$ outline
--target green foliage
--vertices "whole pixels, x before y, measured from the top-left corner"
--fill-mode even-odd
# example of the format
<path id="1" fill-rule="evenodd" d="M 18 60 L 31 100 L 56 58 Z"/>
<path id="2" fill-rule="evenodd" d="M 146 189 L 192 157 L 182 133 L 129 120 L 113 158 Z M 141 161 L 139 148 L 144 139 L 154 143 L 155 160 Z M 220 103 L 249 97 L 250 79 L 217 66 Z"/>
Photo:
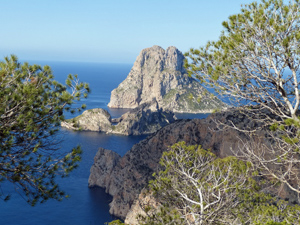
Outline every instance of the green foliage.
<path id="1" fill-rule="evenodd" d="M 144 224 L 187 224 L 188 221 L 194 224 L 221 224 L 222 220 L 230 221 L 235 219 L 237 214 L 238 215 L 244 212 L 239 209 L 245 199 L 244 195 L 252 196 L 251 193 L 259 189 L 256 183 L 249 175 L 252 168 L 250 163 L 245 163 L 233 157 L 228 157 L 221 159 L 216 157 L 212 152 L 202 149 L 201 146 L 186 146 L 183 141 L 172 146 L 169 151 L 165 152 L 161 158 L 160 163 L 163 168 L 158 174 L 155 174 L 155 180 L 150 182 L 150 188 L 157 200 L 161 203 L 162 207 L 156 213 L 150 213 L 148 217 L 142 217 Z"/>
<path id="2" fill-rule="evenodd" d="M 197 102 L 200 103 L 202 98 L 200 95 L 197 99 Z"/>
<path id="3" fill-rule="evenodd" d="M 240 129 L 239 124 L 235 124 L 238 120 L 232 122 L 231 127 L 240 131 L 245 131 L 246 138 L 242 140 L 243 144 L 239 148 L 241 157 L 248 160 L 259 169 L 260 173 L 281 184 L 287 185 L 290 190 L 300 193 L 299 165 L 300 161 L 299 151 L 300 147 L 300 119 L 299 115 L 300 99 L 299 81 L 300 77 L 300 0 L 285 1 L 281 0 L 263 0 L 259 3 L 255 2 L 242 6 L 240 13 L 229 17 L 223 24 L 224 29 L 218 40 L 209 42 L 204 46 L 198 49 L 192 49 L 185 55 L 189 58 L 184 62 L 189 74 L 197 78 L 206 86 L 215 88 L 216 92 L 228 97 L 233 102 L 233 106 L 243 106 L 239 109 L 254 125 Z M 261 129 L 266 133 L 263 138 L 257 131 Z M 266 139 L 260 143 L 258 139 Z M 268 132 L 263 128 L 269 127 Z"/>
<path id="4" fill-rule="evenodd" d="M 108 223 L 106 223 L 104 224 L 111 225 L 125 225 L 122 221 L 118 220 L 115 220 Z"/>
<path id="5" fill-rule="evenodd" d="M 300 224 L 300 205 L 292 205 L 287 202 L 275 198 L 264 193 L 261 188 L 266 182 L 255 180 L 251 177 L 257 176 L 258 171 L 253 170 L 251 162 L 244 162 L 234 157 L 218 158 L 211 152 L 203 149 L 199 146 L 186 146 L 183 141 L 172 146 L 169 151 L 164 153 L 160 161 L 160 163 L 163 168 L 159 173 L 153 175 L 156 179 L 150 182 L 150 187 L 151 191 L 146 194 L 153 194 L 159 204 L 143 206 L 146 216 L 140 215 L 138 217 L 139 224 L 149 225 L 176 224 L 247 224 L 251 225 L 274 224 Z"/>
<path id="6" fill-rule="evenodd" d="M 65 86 L 56 81 L 49 66 L 30 65 L 27 63 L 22 64 L 18 62 L 17 57 L 13 55 L 9 58 L 5 57 L 4 61 L 0 62 L 0 174 L 1 181 L 8 181 L 13 183 L 18 190 L 30 204 L 34 205 L 38 202 L 43 202 L 51 198 L 61 200 L 64 195 L 55 181 L 57 175 L 64 177 L 71 171 L 78 166 L 78 161 L 80 160 L 81 150 L 80 146 L 76 147 L 70 152 L 63 156 L 61 151 L 58 151 L 60 147 L 61 138 L 58 133 L 60 122 L 64 120 L 63 112 L 80 110 L 86 106 L 77 109 L 71 107 L 74 102 L 79 100 L 89 92 L 89 88 L 87 84 L 78 82 L 77 76 L 69 75 Z M 8 198 L 1 192 L 2 198 Z"/>
<path id="7" fill-rule="evenodd" d="M 190 76 L 194 76 L 209 87 L 214 87 L 218 93 L 231 97 L 235 101 L 234 105 L 241 104 L 245 104 L 245 99 L 249 105 L 258 104 L 285 118 L 291 118 L 300 121 L 295 115 L 299 107 L 299 91 L 298 86 L 299 82 L 300 28 L 300 5 L 298 1 L 293 1 L 286 3 L 281 0 L 264 0 L 259 4 L 256 2 L 242 6 L 240 13 L 229 17 L 228 21 L 223 22 L 224 30 L 217 41 L 210 41 L 205 46 L 198 49 L 193 48 L 185 55 L 189 58 L 184 62 Z M 282 111 L 280 107 L 285 107 L 287 111 Z M 288 74 L 283 74 L 288 70 Z"/>
<path id="8" fill-rule="evenodd" d="M 212 113 L 216 113 L 221 111 L 221 109 L 214 109 L 212 112 Z"/>
<path id="9" fill-rule="evenodd" d="M 185 224 L 185 220 L 182 218 L 181 217 L 180 213 L 175 209 L 174 208 L 172 209 L 168 207 L 161 207 L 156 213 L 150 214 L 149 214 L 146 216 L 139 215 L 137 219 L 138 219 L 140 225 L 166 225 L 166 224 L 170 225 Z"/>
<path id="10" fill-rule="evenodd" d="M 167 102 L 168 104 L 174 97 L 175 99 L 176 94 L 180 93 L 179 92 L 179 90 L 175 89 L 171 89 L 167 94 L 163 96 L 163 101 Z"/>
<path id="11" fill-rule="evenodd" d="M 300 222 L 300 206 L 298 205 L 292 205 L 282 200 L 278 200 L 280 201 L 273 202 L 272 204 L 265 204 L 267 203 L 257 205 L 256 207 L 249 215 L 251 219 L 251 224 L 258 225 L 266 225 L 264 224 L 273 225 L 280 225 L 295 224 L 299 224 Z"/>

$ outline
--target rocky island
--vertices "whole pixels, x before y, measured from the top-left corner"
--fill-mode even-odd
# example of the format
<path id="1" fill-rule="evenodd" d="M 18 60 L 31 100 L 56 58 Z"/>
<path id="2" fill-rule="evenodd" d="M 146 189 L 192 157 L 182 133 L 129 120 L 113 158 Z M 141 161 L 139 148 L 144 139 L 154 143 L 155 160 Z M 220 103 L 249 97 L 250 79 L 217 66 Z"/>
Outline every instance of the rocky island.
<path id="1" fill-rule="evenodd" d="M 127 77 L 117 88 L 112 91 L 110 101 L 107 107 L 116 108 L 135 108 L 144 103 L 152 101 L 152 99 L 156 99 L 160 107 L 166 110 L 170 110 L 174 112 L 189 113 L 206 113 L 225 108 L 227 106 L 215 96 L 207 91 L 198 81 L 193 78 L 188 76 L 184 66 L 185 57 L 178 49 L 172 46 L 165 50 L 157 45 L 150 48 L 143 49 L 137 58 L 130 72 Z"/>
<path id="2" fill-rule="evenodd" d="M 91 109 L 86 111 L 81 115 L 65 121 L 61 123 L 61 126 L 75 130 L 85 130 L 102 132 L 115 134 L 134 135 L 150 134 L 154 132 L 175 120 L 174 112 L 195 113 L 205 113 L 226 108 L 225 104 L 215 96 L 207 91 L 198 81 L 193 78 L 188 76 L 183 65 L 185 58 L 183 54 L 175 47 L 170 47 L 165 50 L 157 45 L 152 47 L 144 49 L 137 58 L 128 76 L 117 88 L 112 91 L 110 101 L 107 107 L 116 108 L 128 108 L 133 109 L 116 119 L 112 119 L 110 114 L 105 109 Z"/>
<path id="3" fill-rule="evenodd" d="M 133 109 L 126 113 L 121 116 L 120 118 L 112 119 L 110 114 L 106 110 L 99 108 L 87 110 L 80 115 L 72 119 L 67 120 L 61 123 L 61 126 L 68 129 L 77 130 L 82 130 L 102 132 L 114 134 L 129 135 L 138 135 L 149 134 L 153 133 L 159 129 L 170 123 L 174 122 L 176 118 L 173 112 L 169 111 L 166 111 L 159 107 L 157 102 L 154 99 L 153 101 L 139 105 L 137 108 Z"/>

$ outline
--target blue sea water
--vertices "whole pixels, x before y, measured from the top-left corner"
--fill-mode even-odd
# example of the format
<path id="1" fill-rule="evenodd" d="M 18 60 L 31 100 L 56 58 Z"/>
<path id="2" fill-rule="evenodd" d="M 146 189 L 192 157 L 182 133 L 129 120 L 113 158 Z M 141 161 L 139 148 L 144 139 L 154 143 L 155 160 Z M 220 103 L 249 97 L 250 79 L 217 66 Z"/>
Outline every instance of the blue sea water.
<path id="1" fill-rule="evenodd" d="M 112 199 L 102 188 L 88 188 L 88 179 L 90 169 L 93 163 L 93 159 L 99 147 L 101 147 L 115 151 L 122 156 L 136 143 L 145 138 L 147 136 L 132 136 L 110 135 L 94 132 L 77 132 L 61 129 L 61 134 L 65 136 L 62 145 L 62 149 L 67 151 L 79 144 L 82 146 L 83 153 L 79 168 L 72 172 L 70 176 L 66 178 L 58 180 L 60 187 L 71 197 L 60 202 L 52 200 L 42 204 L 38 204 L 34 207 L 28 205 L 24 199 L 15 191 L 13 186 L 9 183 L 0 183 L 2 191 L 7 194 L 11 194 L 11 199 L 6 202 L 0 201 L 0 224 L 11 225 L 44 225 L 61 224 L 84 225 L 101 225 L 113 219 L 109 213 L 109 203 Z M 113 117 L 118 117 L 128 110 L 112 109 L 107 108 L 111 91 L 119 85 L 126 77 L 131 69 L 132 65 L 128 64 L 109 64 L 85 63 L 63 62 L 28 62 L 51 66 L 55 79 L 63 83 L 68 74 L 78 74 L 80 80 L 89 83 L 92 91 L 87 99 L 80 103 L 86 103 L 87 109 L 96 108 L 103 108 L 108 110 Z M 190 114 L 178 114 L 177 117 L 182 118 L 205 118 L 207 114 L 200 115 Z M 72 117 L 68 113 L 67 118 Z"/>

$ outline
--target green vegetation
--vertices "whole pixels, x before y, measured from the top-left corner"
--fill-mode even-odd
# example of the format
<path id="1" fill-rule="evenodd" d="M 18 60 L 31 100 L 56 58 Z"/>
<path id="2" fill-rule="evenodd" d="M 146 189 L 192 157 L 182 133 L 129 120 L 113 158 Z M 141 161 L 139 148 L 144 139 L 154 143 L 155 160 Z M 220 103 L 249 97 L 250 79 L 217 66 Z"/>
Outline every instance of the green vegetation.
<path id="1" fill-rule="evenodd" d="M 222 104 L 220 100 L 216 99 L 216 102 L 220 103 L 220 105 L 214 105 L 212 99 L 213 101 L 213 98 L 206 96 L 201 97 L 197 97 L 198 93 L 197 92 L 190 89 L 187 90 L 189 91 L 185 93 L 180 96 L 178 100 L 178 104 L 180 107 L 180 109 L 185 109 L 187 104 L 191 110 L 212 110 L 216 107 L 220 107 L 221 103 Z"/>
<path id="2" fill-rule="evenodd" d="M 85 108 L 85 104 L 78 108 L 71 108 L 72 104 L 83 97 L 87 97 L 89 90 L 88 84 L 78 82 L 77 76 L 69 75 L 65 86 L 54 80 L 50 67 L 48 66 L 29 65 L 27 62 L 23 64 L 19 63 L 16 56 L 13 55 L 9 58 L 5 56 L 4 61 L 0 62 L 0 172 L 0 180 L 4 182 L 8 181 L 13 183 L 18 192 L 32 205 L 51 199 L 61 200 L 65 195 L 58 185 L 55 181 L 55 176 L 65 177 L 77 166 L 80 159 L 81 151 L 79 145 L 70 152 L 63 154 L 62 150 L 59 151 L 61 138 L 57 135 L 59 130 L 60 122 L 64 120 L 63 110 L 73 112 Z M 5 201 L 10 197 L 1 191 L 1 196 Z"/>
<path id="3" fill-rule="evenodd" d="M 170 91 L 163 96 L 163 100 L 165 103 L 169 103 L 175 96 L 175 95 L 179 93 L 179 90 L 175 89 L 171 89 Z"/>
<path id="4" fill-rule="evenodd" d="M 112 221 L 108 223 L 105 224 L 109 225 L 124 225 L 124 223 L 123 223 L 119 220 L 115 220 L 113 221 Z"/>
<path id="5" fill-rule="evenodd" d="M 198 98 L 197 96 L 197 102 L 200 103 L 202 98 L 200 95 Z"/>
<path id="6" fill-rule="evenodd" d="M 221 111 L 221 109 L 219 108 L 215 109 L 211 112 L 213 113 L 216 113 Z"/>
<path id="7" fill-rule="evenodd" d="M 240 14 L 230 16 L 228 21 L 223 22 L 224 29 L 218 41 L 207 42 L 207 45 L 198 49 L 191 49 L 186 55 L 189 59 L 185 65 L 190 75 L 196 77 L 205 85 L 215 88 L 216 92 L 231 97 L 235 102 L 235 104 L 246 105 L 258 105 L 283 118 L 290 118 L 299 121 L 296 115 L 300 103 L 300 99 L 298 87 L 299 83 L 300 25 L 299 5 L 299 0 L 294 0 L 288 4 L 284 4 L 282 0 L 263 0 L 261 4 L 255 2 L 242 7 Z M 282 107 L 286 107 L 286 111 L 282 111 Z M 287 72 L 286 76 L 283 72 Z"/>
<path id="8" fill-rule="evenodd" d="M 193 111 L 206 110 L 210 110 L 215 108 L 216 107 L 221 107 L 222 103 L 219 99 L 210 96 L 209 98 L 208 93 L 209 92 L 204 93 L 200 97 L 198 91 L 194 90 L 188 87 L 185 91 L 176 89 L 171 89 L 165 96 L 164 94 L 163 101 L 165 105 L 167 105 L 177 97 L 176 101 L 178 105 L 178 109 L 176 110 L 186 110 L 187 108 Z M 211 102 L 214 100 L 216 102 Z"/>
<path id="9" fill-rule="evenodd" d="M 223 221 L 234 221 L 241 205 L 241 194 L 247 193 L 251 190 L 256 190 L 257 188 L 255 183 L 251 176 L 247 176 L 253 171 L 251 165 L 238 160 L 234 157 L 229 157 L 222 159 L 218 158 L 212 153 L 201 148 L 201 146 L 186 146 L 183 141 L 172 146 L 169 151 L 164 153 L 161 159 L 160 164 L 164 169 L 155 175 L 155 180 L 150 183 L 151 190 L 162 205 L 165 211 L 173 212 L 175 209 L 177 217 L 182 219 L 181 224 L 184 224 L 185 218 L 190 222 L 197 224 L 217 224 Z M 155 213 L 149 220 L 158 219 Z"/>
<path id="10" fill-rule="evenodd" d="M 244 143 L 240 150 L 244 160 L 250 161 L 260 170 L 261 174 L 273 178 L 280 184 L 285 183 L 291 190 L 300 194 L 300 182 L 298 170 L 300 162 L 300 157 L 298 149 L 300 149 L 299 135 L 300 131 L 300 117 L 298 117 L 300 102 L 299 86 L 300 78 L 300 0 L 294 0 L 287 2 L 280 0 L 263 0 L 260 4 L 256 2 L 243 6 L 240 14 L 230 16 L 228 21 L 223 22 L 224 29 L 218 41 L 208 42 L 206 46 L 196 49 L 191 49 L 186 55 L 189 60 L 186 65 L 189 74 L 199 79 L 204 85 L 215 88 L 216 92 L 231 98 L 235 106 L 242 106 L 239 111 L 245 114 L 252 121 L 256 121 L 262 127 L 254 127 L 244 131 L 249 137 L 249 141 Z M 265 145 L 257 142 L 260 136 L 254 137 L 255 131 L 264 127 L 271 127 L 265 137 L 266 141 L 271 142 L 272 146 Z M 261 153 L 258 149 L 263 149 L 264 154 Z M 236 124 L 231 124 L 234 129 Z"/>
<path id="11" fill-rule="evenodd" d="M 93 114 L 97 113 L 94 111 L 96 110 L 91 109 L 87 110 L 87 111 Z"/>
<path id="12" fill-rule="evenodd" d="M 169 151 L 164 153 L 160 161 L 162 169 L 158 174 L 154 174 L 155 180 L 150 182 L 150 194 L 154 195 L 155 199 L 159 203 L 159 207 L 151 205 L 141 205 L 147 216 L 138 215 L 139 224 L 149 225 L 154 224 L 230 224 L 299 224 L 300 206 L 289 204 L 283 200 L 279 200 L 263 192 L 266 182 L 263 180 L 254 179 L 258 173 L 250 162 L 245 162 L 234 157 L 218 158 L 211 152 L 203 149 L 199 146 L 186 146 L 183 141 L 172 146 Z"/>

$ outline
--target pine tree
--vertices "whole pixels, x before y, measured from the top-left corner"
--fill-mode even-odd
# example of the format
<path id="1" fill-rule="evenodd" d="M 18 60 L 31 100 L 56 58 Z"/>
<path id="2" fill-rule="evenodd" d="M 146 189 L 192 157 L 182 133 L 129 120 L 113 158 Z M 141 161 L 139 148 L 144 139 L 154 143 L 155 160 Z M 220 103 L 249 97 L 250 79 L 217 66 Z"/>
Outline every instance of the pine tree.
<path id="1" fill-rule="evenodd" d="M 185 62 L 190 75 L 197 77 L 203 84 L 214 88 L 219 94 L 229 97 L 233 102 L 233 106 L 243 106 L 238 110 L 261 126 L 251 128 L 247 130 L 238 130 L 249 134 L 250 141 L 241 144 L 241 152 L 245 159 L 250 161 L 259 168 L 262 175 L 268 176 L 287 186 L 295 192 L 300 193 L 300 182 L 299 175 L 300 157 L 299 153 L 300 145 L 300 119 L 299 115 L 300 97 L 299 91 L 300 77 L 300 0 L 293 0 L 286 3 L 282 0 L 264 0 L 259 4 L 255 2 L 248 5 L 243 6 L 239 14 L 230 16 L 228 21 L 223 22 L 224 29 L 218 41 L 208 42 L 206 46 L 198 49 L 192 49 L 186 54 L 190 60 Z M 271 128 L 264 137 L 271 144 L 257 143 L 261 136 L 254 137 L 256 130 L 267 127 Z M 238 129 L 237 124 L 232 123 L 231 127 Z"/>
<path id="2" fill-rule="evenodd" d="M 0 62 L 0 178 L 1 182 L 12 182 L 17 190 L 32 206 L 38 202 L 43 202 L 50 198 L 60 200 L 64 197 L 64 193 L 59 187 L 55 180 L 56 176 L 66 177 L 70 171 L 77 167 L 80 160 L 81 150 L 79 146 L 72 149 L 72 151 L 63 156 L 60 150 L 60 138 L 58 134 L 60 122 L 64 120 L 64 111 L 69 111 L 73 112 L 85 107 L 83 104 L 80 108 L 72 108 L 72 104 L 83 97 L 87 97 L 89 90 L 88 84 L 79 82 L 77 76 L 69 75 L 66 81 L 66 86 L 56 81 L 49 66 L 30 65 L 27 63 L 19 63 L 17 57 L 13 55 L 10 57 L 5 57 L 4 61 Z M 7 194 L 1 192 L 1 197 L 6 200 L 10 198 Z"/>

